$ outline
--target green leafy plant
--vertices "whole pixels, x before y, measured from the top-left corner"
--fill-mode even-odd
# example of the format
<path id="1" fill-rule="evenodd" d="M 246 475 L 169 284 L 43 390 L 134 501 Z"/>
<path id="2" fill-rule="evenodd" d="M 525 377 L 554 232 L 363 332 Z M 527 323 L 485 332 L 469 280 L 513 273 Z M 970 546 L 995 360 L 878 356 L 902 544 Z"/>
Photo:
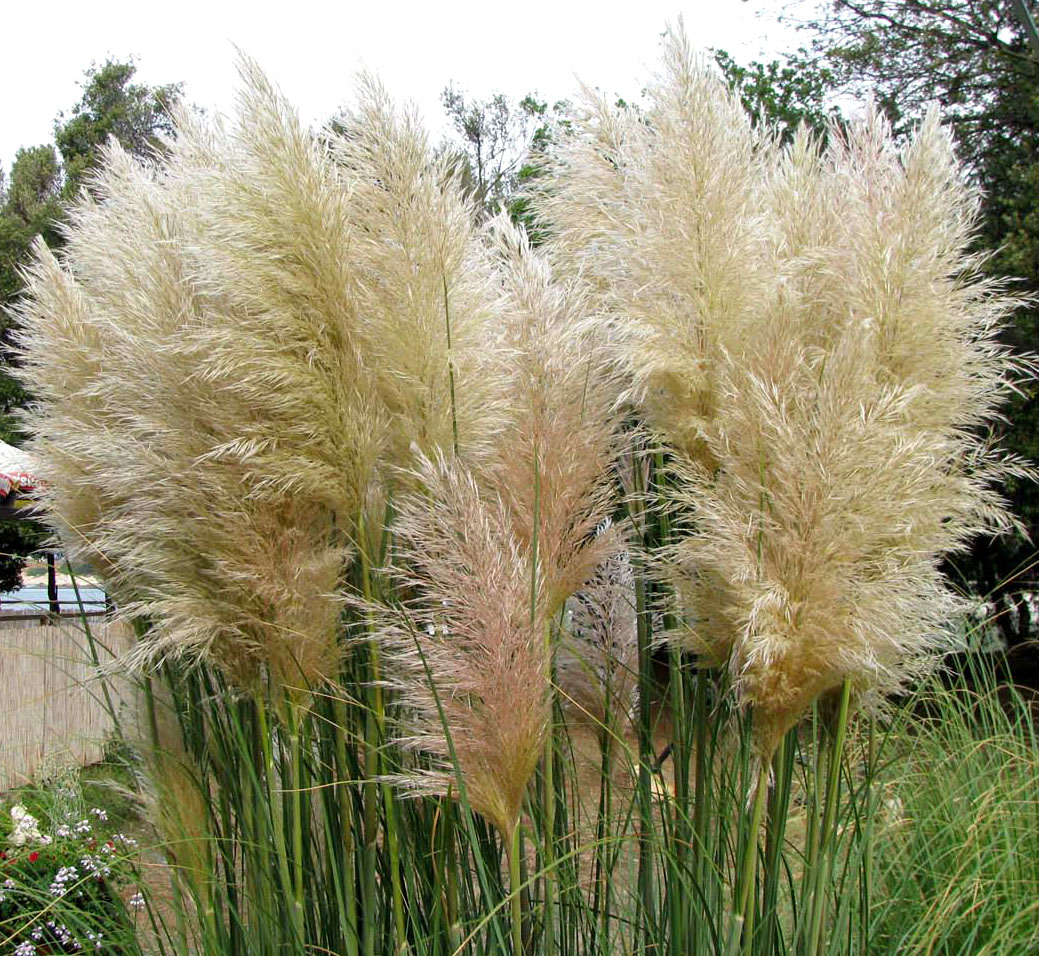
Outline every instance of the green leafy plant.
<path id="1" fill-rule="evenodd" d="M 111 952 L 138 952 L 134 929 L 136 910 L 144 906 L 136 863 L 136 840 L 109 828 L 104 808 L 85 808 L 71 775 L 51 788 L 18 794 L 21 800 L 30 797 L 47 811 L 42 823 L 20 803 L 9 807 L 0 859 L 0 933 L 6 951 L 25 956 L 48 953 Z"/>

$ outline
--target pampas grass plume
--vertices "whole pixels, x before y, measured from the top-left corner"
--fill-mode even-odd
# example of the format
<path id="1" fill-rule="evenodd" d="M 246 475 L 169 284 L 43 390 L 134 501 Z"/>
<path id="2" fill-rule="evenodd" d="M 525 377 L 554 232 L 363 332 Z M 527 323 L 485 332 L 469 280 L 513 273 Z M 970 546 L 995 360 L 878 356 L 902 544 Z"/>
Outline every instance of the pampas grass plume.
<path id="1" fill-rule="evenodd" d="M 577 284 L 555 278 L 546 257 L 532 249 L 525 233 L 500 216 L 489 226 L 502 277 L 500 332 L 489 348 L 488 376 L 499 382 L 501 415 L 496 451 L 488 466 L 493 487 L 508 505 L 516 534 L 526 547 L 535 547 L 544 581 L 547 619 L 556 615 L 566 600 L 591 577 L 597 566 L 621 545 L 612 528 L 607 534 L 595 534 L 614 508 L 612 480 L 615 462 L 622 446 L 616 398 L 620 388 L 616 369 L 586 321 L 593 307 Z"/>
<path id="2" fill-rule="evenodd" d="M 782 151 L 766 131 L 756 131 L 718 75 L 692 55 L 680 28 L 666 37 L 663 74 L 649 90 L 651 106 L 645 117 L 592 99 L 562 150 L 539 207 L 557 259 L 583 274 L 604 318 L 603 327 L 628 369 L 629 394 L 673 454 L 676 509 L 685 516 L 683 535 L 661 560 L 686 624 L 677 639 L 700 655 L 703 664 L 730 668 L 740 701 L 754 713 L 760 749 L 766 754 L 815 699 L 837 691 L 846 679 L 859 694 L 893 691 L 924 669 L 944 645 L 960 603 L 938 572 L 942 556 L 960 550 L 977 534 L 1005 531 L 1012 525 L 994 483 L 1029 469 L 989 446 L 984 434 L 1027 363 L 1011 359 L 994 338 L 1000 321 L 1017 303 L 979 276 L 968 252 L 977 204 L 955 163 L 949 138 L 933 112 L 903 149 L 877 114 L 832 135 L 826 148 L 803 131 Z"/>
<path id="3" fill-rule="evenodd" d="M 182 111 L 162 164 L 137 163 L 113 143 L 96 178 L 71 211 L 61 262 L 40 247 L 21 309 L 23 379 L 39 400 L 30 419 L 49 490 L 46 505 L 70 552 L 99 564 L 125 611 L 154 625 L 134 654 L 138 664 L 178 655 L 213 658 L 238 684 L 251 685 L 266 671 L 279 685 L 300 686 L 331 675 L 338 666 L 339 588 L 360 517 L 388 480 L 407 471 L 415 448 L 431 450 L 457 439 L 475 454 L 488 431 L 484 380 L 471 372 L 496 290 L 459 190 L 411 120 L 399 117 L 375 83 L 362 81 L 359 110 L 346 137 L 318 138 L 302 127 L 293 109 L 253 63 L 245 58 L 235 123 L 207 123 Z M 447 308 L 451 309 L 453 348 L 448 352 Z"/>
<path id="4" fill-rule="evenodd" d="M 538 599 L 531 613 L 531 552 L 515 535 L 509 510 L 502 499 L 484 494 L 473 475 L 463 464 L 442 459 L 424 462 L 419 473 L 427 493 L 403 500 L 395 527 L 403 590 L 416 595 L 404 618 L 389 616 L 382 631 L 403 705 L 410 711 L 410 732 L 401 739 L 404 745 L 432 757 L 436 765 L 396 781 L 418 793 L 458 793 L 452 765 L 463 778 L 468 803 L 510 838 L 516 827 L 528 783 L 540 757 L 550 717 L 550 671 L 543 644 L 544 602 Z"/>

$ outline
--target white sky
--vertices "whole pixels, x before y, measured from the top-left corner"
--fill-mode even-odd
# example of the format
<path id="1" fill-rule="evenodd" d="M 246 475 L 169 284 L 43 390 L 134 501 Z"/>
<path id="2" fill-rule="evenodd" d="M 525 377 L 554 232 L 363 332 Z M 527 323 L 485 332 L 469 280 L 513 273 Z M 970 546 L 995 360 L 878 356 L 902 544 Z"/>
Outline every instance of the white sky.
<path id="1" fill-rule="evenodd" d="M 93 62 L 136 57 L 139 80 L 152 85 L 184 81 L 186 101 L 211 111 L 230 112 L 236 87 L 235 44 L 254 57 L 294 103 L 306 123 L 321 123 L 351 98 L 353 74 L 362 66 L 378 74 L 395 98 L 415 101 L 432 131 L 445 127 L 438 94 L 449 83 L 482 99 L 499 90 L 516 99 L 533 90 L 551 102 L 573 95 L 576 77 L 630 99 L 637 95 L 655 63 L 659 33 L 681 13 L 693 44 L 725 48 L 743 62 L 796 46 L 796 35 L 775 23 L 776 0 L 627 0 L 621 4 L 542 0 L 406 2 L 354 2 L 195 0 L 158 4 L 142 0 L 52 0 L 39 6 L 8 0 L 0 3 L 0 166 L 9 171 L 16 149 L 52 141 L 54 117 L 78 102 L 83 71 Z"/>

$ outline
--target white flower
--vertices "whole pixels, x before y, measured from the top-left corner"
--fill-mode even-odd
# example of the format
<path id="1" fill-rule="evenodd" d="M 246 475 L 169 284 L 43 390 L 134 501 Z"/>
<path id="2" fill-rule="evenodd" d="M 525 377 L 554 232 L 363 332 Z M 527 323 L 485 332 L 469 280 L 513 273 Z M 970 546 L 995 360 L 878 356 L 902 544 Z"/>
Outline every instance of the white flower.
<path id="1" fill-rule="evenodd" d="M 19 944 L 14 951 L 14 956 L 35 956 L 37 951 L 35 945 L 30 942 L 26 941 Z"/>
<path id="2" fill-rule="evenodd" d="M 16 805 L 11 808 L 10 813 L 14 826 L 9 838 L 9 843 L 13 846 L 22 846 L 30 842 L 40 842 L 45 843 L 50 842 L 49 836 L 46 840 L 40 832 L 38 820 L 28 812 L 24 806 Z"/>
<path id="3" fill-rule="evenodd" d="M 97 817 L 98 820 L 103 821 L 107 821 L 107 811 L 104 809 L 95 807 L 90 810 L 90 813 Z"/>
<path id="4" fill-rule="evenodd" d="M 128 900 L 128 905 L 134 908 L 140 908 L 145 906 L 145 899 L 142 893 L 138 892 Z"/>
<path id="5" fill-rule="evenodd" d="M 106 877 L 111 875 L 111 868 L 98 856 L 85 855 L 81 858 L 80 863 L 84 870 L 93 874 L 98 877 Z"/>
<path id="6" fill-rule="evenodd" d="M 10 815 L 16 826 L 31 828 L 35 828 L 39 825 L 37 819 L 29 813 L 23 805 L 14 805 L 10 811 Z"/>
<path id="7" fill-rule="evenodd" d="M 77 868 L 73 866 L 59 868 L 49 888 L 49 892 L 54 896 L 60 897 L 65 895 L 68 889 L 67 884 L 76 880 L 79 875 Z"/>

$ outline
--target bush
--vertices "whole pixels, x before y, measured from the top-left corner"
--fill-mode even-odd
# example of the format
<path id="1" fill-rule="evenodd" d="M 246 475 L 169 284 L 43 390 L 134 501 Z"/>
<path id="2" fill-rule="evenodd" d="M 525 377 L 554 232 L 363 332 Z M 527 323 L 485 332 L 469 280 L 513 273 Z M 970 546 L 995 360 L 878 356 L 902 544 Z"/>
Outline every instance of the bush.
<path id="1" fill-rule="evenodd" d="M 52 787 L 34 787 L 18 793 L 18 800 L 2 817 L 0 848 L 0 946 L 18 956 L 99 951 L 130 953 L 138 951 L 134 938 L 134 920 L 123 899 L 136 884 L 136 840 L 111 829 L 105 808 L 84 809 L 81 792 L 74 778 L 67 777 Z M 143 894 L 136 892 L 127 900 L 131 910 L 144 905 Z M 42 821 L 27 808 L 27 804 L 46 817 Z"/>

